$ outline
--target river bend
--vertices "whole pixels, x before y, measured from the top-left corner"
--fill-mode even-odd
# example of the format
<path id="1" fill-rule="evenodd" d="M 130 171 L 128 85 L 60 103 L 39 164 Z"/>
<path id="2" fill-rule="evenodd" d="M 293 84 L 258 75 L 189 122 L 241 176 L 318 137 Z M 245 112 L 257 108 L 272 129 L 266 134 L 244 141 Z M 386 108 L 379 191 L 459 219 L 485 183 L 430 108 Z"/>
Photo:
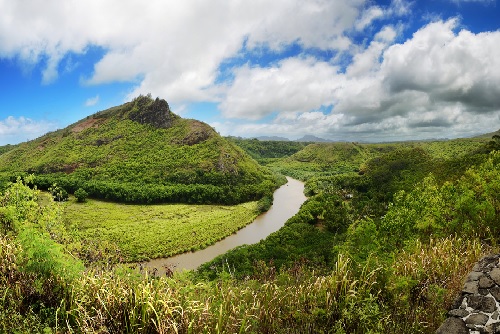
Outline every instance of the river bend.
<path id="1" fill-rule="evenodd" d="M 195 269 L 202 264 L 209 261 L 222 254 L 240 245 L 257 243 L 279 229 L 284 226 L 285 222 L 299 211 L 301 205 L 306 199 L 304 192 L 304 184 L 297 180 L 287 177 L 288 182 L 279 188 L 274 193 L 273 204 L 268 211 L 258 216 L 253 222 L 231 235 L 204 249 L 193 252 L 184 253 L 168 258 L 161 258 L 152 260 L 143 264 L 147 268 L 161 268 L 168 267 L 178 271 L 185 269 L 190 270 Z"/>

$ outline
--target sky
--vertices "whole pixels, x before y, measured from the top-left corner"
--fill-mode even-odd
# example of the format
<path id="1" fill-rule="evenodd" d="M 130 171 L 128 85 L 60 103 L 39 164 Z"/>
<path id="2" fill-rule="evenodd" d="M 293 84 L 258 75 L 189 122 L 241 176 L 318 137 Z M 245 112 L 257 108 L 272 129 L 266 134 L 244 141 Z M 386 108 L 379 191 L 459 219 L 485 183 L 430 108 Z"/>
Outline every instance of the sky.
<path id="1" fill-rule="evenodd" d="M 467 137 L 500 130 L 500 3 L 494 0 L 211 0 L 0 0 L 0 145 L 20 143 L 67 126 L 94 113 L 126 102 L 141 94 L 165 99 L 173 112 L 185 118 L 194 118 L 208 123 L 221 134 L 244 137 L 277 136 L 296 139 L 308 134 L 336 141 L 364 141 L 373 142 Z"/>

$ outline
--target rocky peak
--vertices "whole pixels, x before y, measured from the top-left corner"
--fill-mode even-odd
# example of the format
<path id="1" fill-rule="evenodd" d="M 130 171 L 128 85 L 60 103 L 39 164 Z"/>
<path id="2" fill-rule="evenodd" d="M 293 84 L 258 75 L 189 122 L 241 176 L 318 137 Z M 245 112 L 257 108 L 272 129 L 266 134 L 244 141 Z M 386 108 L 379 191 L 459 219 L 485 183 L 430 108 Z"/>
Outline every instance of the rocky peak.
<path id="1" fill-rule="evenodd" d="M 168 128 L 172 126 L 173 121 L 180 117 L 171 112 L 168 104 L 165 100 L 157 98 L 153 100 L 150 95 L 144 96 L 141 95 L 132 101 L 134 105 L 131 111 L 128 115 L 128 118 L 133 121 L 143 124 L 148 124 L 158 128 Z"/>

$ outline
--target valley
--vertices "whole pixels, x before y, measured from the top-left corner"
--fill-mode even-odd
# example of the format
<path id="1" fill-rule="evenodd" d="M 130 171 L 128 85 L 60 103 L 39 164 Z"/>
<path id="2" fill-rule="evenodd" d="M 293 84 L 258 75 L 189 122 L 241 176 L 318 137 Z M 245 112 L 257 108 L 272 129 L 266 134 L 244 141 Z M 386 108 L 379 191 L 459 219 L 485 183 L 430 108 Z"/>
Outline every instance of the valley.
<path id="1" fill-rule="evenodd" d="M 69 127 L 28 142 L 0 149 L 0 306 L 0 331 L 42 332 L 163 333 L 244 332 L 433 333 L 444 319 L 462 285 L 462 280 L 477 260 L 487 253 L 499 252 L 500 228 L 500 142 L 497 133 L 455 140 L 383 143 L 344 143 L 283 142 L 221 137 L 206 125 L 169 114 L 166 102 L 141 96 L 130 103 L 100 112 Z M 147 267 L 178 266 L 178 270 L 167 275 L 138 271 L 135 261 Z M 249 234 L 233 244 L 233 240 L 248 228 Z M 265 226 L 256 218 L 265 211 Z M 80 188 L 86 196 L 75 198 Z M 179 258 L 163 259 L 180 253 Z"/>

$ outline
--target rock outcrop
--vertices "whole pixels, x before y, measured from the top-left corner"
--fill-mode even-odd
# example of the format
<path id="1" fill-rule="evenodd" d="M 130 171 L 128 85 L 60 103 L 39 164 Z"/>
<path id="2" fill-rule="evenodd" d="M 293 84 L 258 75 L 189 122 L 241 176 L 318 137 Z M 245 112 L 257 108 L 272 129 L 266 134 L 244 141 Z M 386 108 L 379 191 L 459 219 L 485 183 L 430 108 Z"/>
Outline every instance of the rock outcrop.
<path id="1" fill-rule="evenodd" d="M 464 333 L 469 334 L 500 333 L 500 255 L 490 255 L 481 259 L 475 266 L 467 278 L 460 296 L 458 297 L 453 309 L 448 313 L 449 317 L 440 327 L 436 332 L 438 334 L 457 334 Z"/>
<path id="2" fill-rule="evenodd" d="M 158 128 L 170 128 L 175 120 L 180 117 L 172 113 L 167 102 L 165 100 L 157 98 L 153 101 L 147 96 L 141 96 L 136 99 L 134 108 L 128 116 L 128 118 L 142 124 L 148 124 Z"/>

